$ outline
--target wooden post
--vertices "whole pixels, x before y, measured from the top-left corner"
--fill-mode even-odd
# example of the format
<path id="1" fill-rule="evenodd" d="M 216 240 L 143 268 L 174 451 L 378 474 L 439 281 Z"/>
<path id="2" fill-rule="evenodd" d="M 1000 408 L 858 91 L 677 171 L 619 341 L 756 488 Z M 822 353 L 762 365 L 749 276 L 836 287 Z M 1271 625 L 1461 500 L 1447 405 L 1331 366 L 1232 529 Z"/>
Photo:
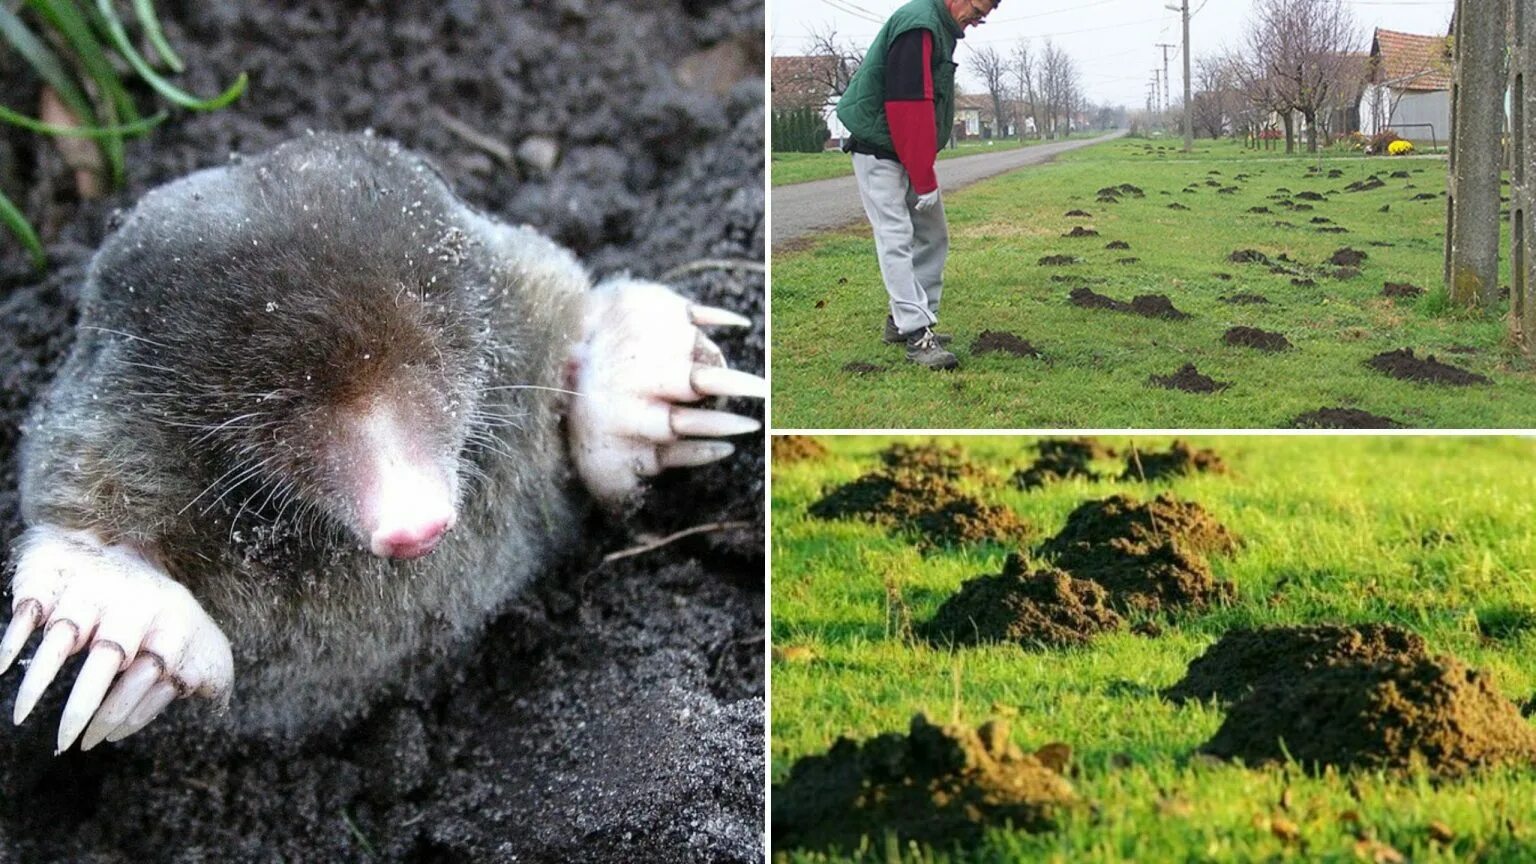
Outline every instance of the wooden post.
<path id="1" fill-rule="evenodd" d="M 1459 306 L 1492 309 L 1498 300 L 1499 200 L 1504 95 L 1508 80 L 1505 70 L 1506 0 L 1457 0 L 1455 19 L 1455 71 L 1453 80 L 1445 277 L 1452 302 Z"/>
<path id="2" fill-rule="evenodd" d="M 1509 154 L 1511 177 L 1510 210 L 1512 237 L 1511 329 L 1516 343 L 1528 352 L 1536 350 L 1536 225 L 1533 207 L 1536 203 L 1536 177 L 1531 176 L 1532 160 L 1536 158 L 1536 89 L 1536 24 L 1536 0 L 1512 0 L 1510 8 L 1512 45 L 1509 82 L 1511 113 Z"/>

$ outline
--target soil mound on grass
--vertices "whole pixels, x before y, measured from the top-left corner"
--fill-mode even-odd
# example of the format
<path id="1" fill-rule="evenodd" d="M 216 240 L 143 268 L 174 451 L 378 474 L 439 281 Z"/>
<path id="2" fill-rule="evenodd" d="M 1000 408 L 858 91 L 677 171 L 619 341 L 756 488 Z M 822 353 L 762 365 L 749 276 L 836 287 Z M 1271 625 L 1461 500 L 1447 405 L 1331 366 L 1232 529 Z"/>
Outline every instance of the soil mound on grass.
<path id="1" fill-rule="evenodd" d="M 1120 479 L 1152 481 L 1201 473 L 1226 474 L 1227 465 L 1214 450 L 1207 448 L 1195 449 L 1182 440 L 1175 440 L 1166 452 L 1151 452 L 1143 453 L 1133 450 L 1127 455 L 1126 466 Z"/>
<path id="2" fill-rule="evenodd" d="M 1039 546 L 1038 552 L 1077 578 L 1089 579 L 1109 589 L 1112 605 L 1121 610 L 1157 611 L 1184 607 L 1203 608 L 1233 595 L 1233 585 L 1213 578 L 1205 554 L 1230 554 L 1237 549 L 1237 539 L 1197 503 L 1181 501 L 1166 493 L 1145 504 L 1122 495 L 1083 503 L 1070 514 L 1062 531 Z"/>
<path id="3" fill-rule="evenodd" d="M 1373 429 L 1390 428 L 1402 428 L 1404 424 L 1386 417 L 1372 414 L 1359 409 L 1336 407 L 1320 409 L 1298 415 L 1290 420 L 1288 424 L 1291 428 Z"/>
<path id="4" fill-rule="evenodd" d="M 1285 336 L 1279 333 L 1245 326 L 1236 326 L 1229 329 L 1224 333 L 1223 340 L 1226 345 L 1238 347 L 1248 347 L 1270 352 L 1290 351 L 1294 347 Z"/>
<path id="5" fill-rule="evenodd" d="M 921 636 L 939 645 L 967 645 L 1014 641 L 1026 648 L 1054 648 L 1086 645 L 1099 633 L 1123 628 L 1125 620 L 1108 606 L 1108 592 L 1096 582 L 1075 578 L 1061 570 L 1045 569 L 1031 572 L 1025 559 L 1016 553 L 1008 555 L 1001 574 L 981 576 L 964 582 L 959 591 L 944 602 L 931 621 L 922 626 Z"/>
<path id="6" fill-rule="evenodd" d="M 1392 298 L 1415 298 L 1425 294 L 1424 289 L 1409 283 L 1401 283 L 1385 282 L 1381 295 Z"/>
<path id="7" fill-rule="evenodd" d="M 989 473 L 987 469 L 971 461 L 963 448 L 958 445 L 945 446 L 932 441 L 918 444 L 896 442 L 879 452 L 879 459 L 888 471 L 909 472 L 952 480 L 967 478 L 987 477 Z"/>
<path id="8" fill-rule="evenodd" d="M 1028 341 L 1011 332 L 984 330 L 972 344 L 971 352 L 974 356 L 992 352 L 1002 352 L 1018 357 L 1043 358 L 1043 354 Z"/>
<path id="9" fill-rule="evenodd" d="M 1326 197 L 1322 194 L 1311 191 L 1304 191 L 1293 195 L 1297 200 L 1312 201 L 1319 202 L 1326 201 Z"/>
<path id="10" fill-rule="evenodd" d="M 771 436 L 771 456 L 773 465 L 785 465 L 822 459 L 827 453 L 826 449 L 815 437 L 798 435 Z"/>
<path id="11" fill-rule="evenodd" d="M 1039 259 L 1038 266 L 1063 266 L 1081 263 L 1081 259 L 1075 256 L 1067 255 L 1049 255 Z"/>
<path id="12" fill-rule="evenodd" d="M 1374 175 L 1365 180 L 1353 182 L 1345 187 L 1345 192 L 1355 192 L 1368 191 L 1384 187 L 1386 183 Z"/>
<path id="13" fill-rule="evenodd" d="M 1168 376 L 1149 376 L 1147 385 L 1170 389 L 1176 389 L 1194 393 L 1205 393 L 1218 392 L 1231 386 L 1230 382 L 1219 382 L 1200 373 L 1194 364 L 1188 362 L 1173 374 Z"/>
<path id="14" fill-rule="evenodd" d="M 1233 263 L 1253 263 L 1268 264 L 1270 259 L 1263 253 L 1257 250 L 1249 249 L 1237 250 L 1230 253 L 1227 260 Z"/>
<path id="15" fill-rule="evenodd" d="M 1237 305 L 1270 304 L 1270 302 L 1265 296 L 1251 293 L 1239 293 L 1231 295 L 1218 297 L 1221 302 Z"/>
<path id="16" fill-rule="evenodd" d="M 830 520 L 853 519 L 882 526 L 894 532 L 914 534 L 922 547 L 951 546 L 989 541 L 1007 544 L 1017 543 L 1032 533 L 1030 526 L 1007 507 L 984 503 L 958 489 L 945 477 L 906 472 L 881 471 L 871 473 L 831 490 L 808 509 L 813 517 Z"/>
<path id="17" fill-rule="evenodd" d="M 1325 263 L 1338 267 L 1345 267 L 1358 268 L 1368 257 L 1367 253 L 1347 247 L 1336 250 Z"/>
<path id="18" fill-rule="evenodd" d="M 1037 443 L 1039 457 L 1027 468 L 1017 471 L 1012 478 L 1013 485 L 1026 490 L 1040 488 L 1050 484 L 1079 477 L 1094 481 L 1101 479 L 1100 475 L 1093 471 L 1091 465 L 1092 461 L 1116 457 L 1116 451 L 1091 438 L 1046 439 Z"/>
<path id="19" fill-rule="evenodd" d="M 1089 237 L 1094 237 L 1099 236 L 1099 231 L 1081 226 L 1074 226 L 1073 229 L 1063 234 L 1062 237 L 1066 238 Z"/>
<path id="20" fill-rule="evenodd" d="M 1263 214 L 1268 215 L 1273 214 L 1269 207 L 1261 206 L 1250 207 L 1246 212 L 1253 214 Z"/>
<path id="21" fill-rule="evenodd" d="M 1164 697 L 1174 702 L 1219 700 L 1224 703 L 1236 702 L 1258 686 L 1276 683 L 1287 687 L 1321 666 L 1344 663 L 1409 662 L 1430 657 L 1428 646 L 1420 635 L 1385 623 L 1350 626 L 1323 625 L 1230 630 L 1189 665 L 1184 678 L 1163 692 Z"/>
<path id="22" fill-rule="evenodd" d="M 772 788 L 771 842 L 775 849 L 796 848 L 853 851 L 867 838 L 879 849 L 887 831 L 897 835 L 900 843 L 916 842 L 940 846 L 973 844 L 981 839 L 985 828 L 1011 824 L 1015 829 L 1036 832 L 1055 829 L 1057 812 L 1078 802 L 1073 786 L 1062 774 L 1065 745 L 1051 744 L 1030 755 L 1013 743 L 1006 722 L 994 719 L 975 729 L 960 725 L 937 726 L 921 714 L 913 718 L 907 734 L 888 733 L 860 742 L 843 736 L 825 754 L 806 757 L 792 765 L 787 781 Z"/>
<path id="23" fill-rule="evenodd" d="M 1536 763 L 1536 731 L 1525 722 L 1514 703 L 1498 692 L 1487 675 L 1449 656 L 1392 662 L 1322 665 L 1295 681 L 1263 683 L 1232 706 L 1217 733 L 1200 750 L 1221 758 L 1240 758 L 1250 764 L 1276 762 L 1291 757 L 1314 771 L 1326 766 L 1372 770 L 1424 768 L 1444 776 L 1457 776 L 1488 765 Z"/>
<path id="24" fill-rule="evenodd" d="M 1422 358 L 1415 357 L 1411 348 L 1380 353 L 1367 361 L 1366 366 L 1393 377 L 1408 380 L 1454 386 L 1467 386 L 1475 384 L 1491 384 L 1491 380 L 1481 375 L 1439 362 L 1432 354 Z"/>
<path id="25" fill-rule="evenodd" d="M 1158 294 L 1137 296 L 1129 303 L 1100 294 L 1086 287 L 1073 288 L 1069 295 L 1069 300 L 1073 305 L 1083 308 L 1105 309 L 1113 311 L 1137 314 L 1145 317 L 1172 320 L 1183 320 L 1192 316 L 1177 309 L 1168 297 Z"/>
<path id="26" fill-rule="evenodd" d="M 1176 202 L 1167 205 L 1167 209 L 1178 211 L 1189 211 L 1191 208 Z"/>
<path id="27" fill-rule="evenodd" d="M 1076 209 L 1065 212 L 1064 217 L 1082 217 L 1091 218 L 1092 213 L 1079 209 Z"/>
<path id="28" fill-rule="evenodd" d="M 1129 242 L 1116 240 L 1109 243 L 1105 246 L 1105 249 L 1112 250 L 1128 250 L 1131 248 Z"/>

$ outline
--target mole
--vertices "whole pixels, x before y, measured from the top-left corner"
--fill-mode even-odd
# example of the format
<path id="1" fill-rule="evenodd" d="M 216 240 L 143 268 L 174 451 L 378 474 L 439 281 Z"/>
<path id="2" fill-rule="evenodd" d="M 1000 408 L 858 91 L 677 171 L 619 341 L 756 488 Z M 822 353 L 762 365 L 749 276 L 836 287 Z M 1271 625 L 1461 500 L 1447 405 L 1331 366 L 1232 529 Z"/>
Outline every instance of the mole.
<path id="1" fill-rule="evenodd" d="M 120 221 L 92 260 L 83 283 L 75 341 L 60 371 L 25 423 L 19 459 L 24 531 L 13 553 L 12 617 L 0 640 L 0 673 L 11 667 L 35 632 L 41 635 L 18 689 L 13 720 L 22 723 L 72 654 L 84 653 L 58 727 L 57 751 L 120 740 L 144 727 L 179 697 L 209 700 L 208 717 L 239 734 L 290 736 L 357 718 L 390 686 L 441 673 L 445 657 L 472 640 L 525 583 L 580 545 L 583 517 L 595 507 L 621 514 L 641 500 L 646 477 L 724 458 L 734 451 L 724 437 L 756 432 L 758 421 L 719 409 L 722 398 L 767 396 L 763 378 L 731 368 L 701 327 L 751 325 L 740 314 L 691 302 L 666 286 L 622 274 L 595 282 L 572 253 L 530 227 L 503 224 L 461 201 L 427 160 L 373 134 L 311 133 L 262 154 L 191 174 L 147 193 Z"/>

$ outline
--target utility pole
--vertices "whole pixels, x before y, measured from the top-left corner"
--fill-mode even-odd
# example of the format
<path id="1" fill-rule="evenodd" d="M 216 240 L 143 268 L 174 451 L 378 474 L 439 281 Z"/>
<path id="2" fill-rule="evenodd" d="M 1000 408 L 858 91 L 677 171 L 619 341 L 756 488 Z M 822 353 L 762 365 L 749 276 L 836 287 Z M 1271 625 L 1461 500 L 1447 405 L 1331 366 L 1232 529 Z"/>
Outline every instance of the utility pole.
<path id="1" fill-rule="evenodd" d="M 1167 9 L 1180 12 L 1182 18 L 1184 87 L 1183 124 L 1184 152 L 1191 152 L 1193 148 L 1193 139 L 1192 116 L 1190 109 L 1191 98 L 1190 26 L 1189 0 L 1181 0 L 1179 5 L 1167 5 Z"/>
<path id="2" fill-rule="evenodd" d="M 1170 79 L 1168 72 L 1168 67 L 1169 51 L 1179 46 L 1169 43 L 1156 43 L 1156 47 L 1162 48 L 1163 58 L 1163 71 L 1162 75 L 1164 95 L 1164 105 L 1171 105 L 1171 100 L 1168 91 Z"/>
<path id="3" fill-rule="evenodd" d="M 1160 113 L 1166 109 L 1166 103 L 1160 101 L 1162 98 L 1161 94 L 1163 89 L 1158 69 L 1154 68 L 1152 71 L 1153 75 L 1154 103 Z"/>

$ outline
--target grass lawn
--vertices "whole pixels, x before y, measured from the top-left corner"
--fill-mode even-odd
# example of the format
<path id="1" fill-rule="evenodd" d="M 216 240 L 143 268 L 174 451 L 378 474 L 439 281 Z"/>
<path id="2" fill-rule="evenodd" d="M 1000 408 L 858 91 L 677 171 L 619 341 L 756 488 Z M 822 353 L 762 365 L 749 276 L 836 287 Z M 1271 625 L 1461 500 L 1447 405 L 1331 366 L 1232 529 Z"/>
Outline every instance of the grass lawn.
<path id="1" fill-rule="evenodd" d="M 917 711 L 943 722 L 1011 715 L 1012 739 L 1027 751 L 1056 740 L 1073 747 L 1077 792 L 1091 805 L 1069 814 L 1057 831 L 1034 835 L 997 830 L 971 851 L 908 849 L 889 856 L 878 839 L 863 860 L 942 861 L 1398 861 L 1360 843 L 1367 836 L 1416 861 L 1531 861 L 1536 854 L 1536 770 L 1503 769 L 1450 782 L 1373 773 L 1308 775 L 1291 766 L 1255 770 L 1193 756 L 1224 718 L 1216 704 L 1173 705 L 1157 694 L 1180 678 L 1187 664 L 1228 628 L 1278 624 L 1389 622 L 1422 633 L 1433 651 L 1453 654 L 1488 673 L 1503 695 L 1520 702 L 1536 691 L 1536 477 L 1530 469 L 1536 442 L 1513 438 L 1351 437 L 1240 437 L 1187 439 L 1220 452 L 1231 472 L 1155 484 L 1073 481 L 1031 492 L 1016 490 L 1006 479 L 1034 456 L 1025 438 L 958 438 L 974 460 L 997 468 L 997 479 L 965 484 L 986 500 L 1010 506 L 1049 536 L 1081 501 L 1121 492 L 1143 498 L 1164 490 L 1201 503 L 1245 542 L 1235 558 L 1212 558 L 1214 574 L 1237 584 L 1234 602 L 1213 611 L 1165 617 L 1155 638 L 1122 632 L 1070 650 L 1026 651 L 1014 645 L 951 650 L 902 639 L 893 628 L 888 578 L 914 622 L 926 621 L 965 578 L 999 571 L 1006 549 L 987 545 L 923 554 L 910 541 L 863 523 L 819 521 L 806 514 L 825 488 L 872 470 L 888 438 L 822 437 L 831 453 L 822 460 L 775 467 L 772 494 L 772 781 L 779 784 L 797 758 L 825 751 L 841 734 L 860 739 L 905 728 Z M 775 849 L 775 861 L 847 860 Z M 1298 828 L 1290 840 L 1272 831 L 1270 819 L 1283 816 Z M 1430 840 L 1430 822 L 1442 822 L 1455 836 L 1449 844 Z M 1162 449 L 1169 439 L 1142 439 L 1140 449 Z"/>
<path id="2" fill-rule="evenodd" d="M 785 185 L 842 176 L 851 176 L 853 172 L 849 155 L 837 150 L 820 153 L 801 153 L 779 152 L 771 153 L 771 182 L 773 186 Z M 1027 147 L 1049 142 L 1034 139 L 1023 141 L 1009 139 L 996 141 L 969 140 L 940 151 L 937 157 L 941 160 Z M 1081 133 L 1068 138 L 1088 137 L 1088 133 Z"/>
<path id="3" fill-rule="evenodd" d="M 940 331 L 954 332 L 962 368 L 939 374 L 908 365 L 898 347 L 879 342 L 886 301 L 867 225 L 856 225 L 773 255 L 773 418 L 776 428 L 1187 428 L 1282 427 L 1298 414 L 1326 407 L 1357 408 L 1413 427 L 1512 428 L 1536 423 L 1536 376 L 1531 363 L 1508 344 L 1504 320 L 1450 310 L 1441 284 L 1446 162 L 1438 157 L 1366 158 L 1347 152 L 1286 157 L 1281 150 L 1246 152 L 1237 143 L 1200 141 L 1193 155 L 1178 153 L 1178 143 L 1119 140 L 1067 153 L 1057 160 L 946 194 L 952 241 Z M 1364 366 L 1374 354 L 1407 347 L 1492 379 L 1492 385 L 1455 387 L 1394 379 Z M 1078 285 L 1127 303 L 1136 295 L 1163 294 L 1190 319 L 1166 320 L 1071 305 L 1067 295 Z M 1201 395 L 1148 386 L 1149 375 L 1168 376 L 1188 362 L 1229 388 Z M 972 343 L 985 330 L 1014 332 L 1044 354 L 1044 360 L 971 352 Z M 1296 349 L 1274 354 L 1223 344 L 1223 333 L 1238 325 L 1282 333 Z M 1358 276 L 1339 280 L 1323 263 L 1344 246 L 1368 253 Z M 1293 274 L 1227 260 L 1231 252 L 1250 249 L 1291 259 Z M 1125 183 L 1144 189 L 1145 197 L 1100 204 L 1095 191 Z M 1407 283 L 1427 290 L 1415 300 L 1382 297 L 1386 282 Z M 1267 305 L 1234 305 L 1218 299 L 1239 294 L 1262 295 Z M 1386 186 L 1368 191 L 1344 191 L 1374 173 Z M 1041 257 L 1075 255 L 1082 263 L 1041 267 Z M 1098 237 L 1062 237 L 1076 226 L 1098 231 Z M 1304 192 L 1322 194 L 1320 202 L 1294 198 Z M 1106 249 L 1111 240 L 1125 242 L 1130 249 Z M 1086 218 L 1064 216 L 1076 208 L 1092 214 Z"/>

